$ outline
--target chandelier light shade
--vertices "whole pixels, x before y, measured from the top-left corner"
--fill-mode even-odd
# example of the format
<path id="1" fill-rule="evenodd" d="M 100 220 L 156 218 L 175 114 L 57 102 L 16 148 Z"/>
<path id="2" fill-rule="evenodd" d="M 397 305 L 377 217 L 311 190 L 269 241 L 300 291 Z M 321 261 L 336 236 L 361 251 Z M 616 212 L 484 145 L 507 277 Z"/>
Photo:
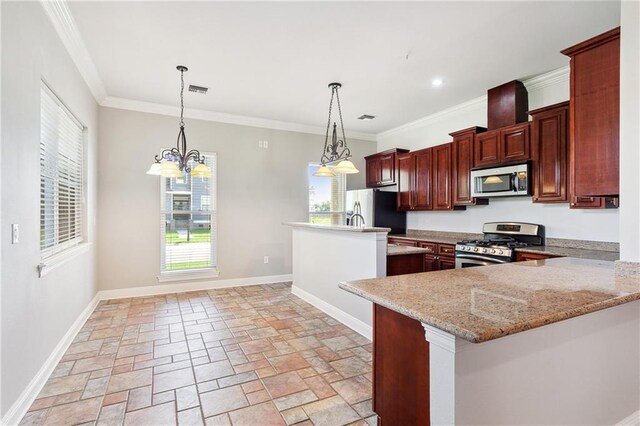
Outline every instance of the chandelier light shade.
<path id="1" fill-rule="evenodd" d="M 320 167 L 314 174 L 314 176 L 323 177 L 331 177 L 335 176 L 335 172 L 340 173 L 349 174 L 358 173 L 359 171 L 350 160 L 351 154 L 346 142 L 338 89 L 342 86 L 341 83 L 334 82 L 328 85 L 332 92 L 329 107 L 327 126 L 323 151 L 320 162 Z M 338 110 L 342 139 L 338 139 L 337 125 L 334 121 L 331 139 L 329 141 L 329 131 L 331 127 L 331 119 L 334 97 L 335 97 Z M 331 169 L 327 165 L 337 163 L 337 165 Z"/>
<path id="2" fill-rule="evenodd" d="M 211 176 L 211 173 L 205 163 L 205 158 L 197 149 L 187 150 L 187 142 L 184 127 L 184 72 L 188 71 L 187 67 L 180 65 L 176 67 L 180 74 L 181 82 L 180 101 L 181 107 L 179 129 L 176 146 L 175 148 L 167 149 L 163 150 L 160 155 L 155 155 L 155 161 L 146 173 L 150 175 L 161 175 L 165 177 L 180 177 L 185 173 L 190 173 L 194 176 Z M 196 165 L 192 170 L 191 165 L 195 163 Z"/>

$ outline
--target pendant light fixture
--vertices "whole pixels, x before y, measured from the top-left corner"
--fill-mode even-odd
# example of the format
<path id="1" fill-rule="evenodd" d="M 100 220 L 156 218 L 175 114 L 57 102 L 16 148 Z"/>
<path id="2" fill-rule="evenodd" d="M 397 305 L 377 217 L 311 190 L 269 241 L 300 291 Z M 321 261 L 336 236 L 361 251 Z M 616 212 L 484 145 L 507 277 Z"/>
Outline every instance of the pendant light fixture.
<path id="1" fill-rule="evenodd" d="M 332 90 L 329 109 L 327 126 L 323 151 L 320 162 L 321 166 L 314 174 L 314 176 L 323 177 L 331 177 L 335 176 L 335 172 L 347 174 L 351 174 L 359 172 L 350 160 L 351 154 L 346 142 L 338 90 L 342 86 L 341 83 L 334 82 L 327 86 Z M 337 130 L 337 125 L 334 121 L 333 126 L 331 141 L 329 141 L 329 130 L 331 126 L 331 118 L 334 96 L 335 96 L 338 109 L 340 123 L 341 125 L 342 139 L 338 139 Z M 328 164 L 339 163 L 332 169 L 328 168 Z"/>
<path id="2" fill-rule="evenodd" d="M 176 148 L 166 149 L 161 152 L 160 156 L 156 155 L 155 161 L 146 173 L 150 175 L 161 175 L 165 177 L 180 177 L 185 173 L 190 173 L 194 176 L 201 176 L 206 177 L 211 176 L 211 172 L 205 163 L 205 158 L 199 151 L 194 149 L 187 151 L 187 143 L 184 128 L 184 72 L 188 71 L 187 67 L 180 65 L 176 68 L 180 72 L 181 82 L 180 101 L 181 107 L 179 129 Z M 195 167 L 191 169 L 191 163 L 196 163 Z"/>

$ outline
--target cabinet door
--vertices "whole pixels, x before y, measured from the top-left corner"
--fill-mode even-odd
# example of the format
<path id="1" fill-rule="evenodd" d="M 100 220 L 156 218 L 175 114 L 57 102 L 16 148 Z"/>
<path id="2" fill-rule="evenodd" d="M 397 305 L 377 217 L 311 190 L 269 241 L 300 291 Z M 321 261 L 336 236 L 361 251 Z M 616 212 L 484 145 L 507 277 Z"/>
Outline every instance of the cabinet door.
<path id="1" fill-rule="evenodd" d="M 455 260 L 456 259 L 452 258 L 439 257 L 438 262 L 438 270 L 442 270 L 455 269 Z"/>
<path id="2" fill-rule="evenodd" d="M 571 200 L 570 207 L 572 209 L 594 209 L 605 208 L 605 197 L 591 197 L 573 196 Z"/>
<path id="3" fill-rule="evenodd" d="M 619 194 L 619 139 L 620 55 L 620 29 L 617 28 L 566 50 L 561 53 L 571 56 L 570 69 L 570 124 L 571 130 L 570 151 L 570 172 L 573 183 L 573 195 L 582 196 L 614 196 Z"/>
<path id="4" fill-rule="evenodd" d="M 452 143 L 448 143 L 432 148 L 432 180 L 431 184 L 432 188 L 432 198 L 433 210 L 452 210 L 451 177 Z"/>
<path id="5" fill-rule="evenodd" d="M 533 185 L 534 189 L 533 202 L 568 202 L 567 173 L 568 108 L 568 101 L 546 109 L 539 113 L 533 111 L 532 134 L 532 146 L 534 165 Z"/>
<path id="6" fill-rule="evenodd" d="M 474 133 L 468 133 L 454 139 L 453 148 L 453 176 L 452 181 L 453 203 L 457 205 L 462 205 L 473 204 L 473 200 L 471 196 L 470 179 L 470 172 L 473 167 L 473 145 Z"/>
<path id="7" fill-rule="evenodd" d="M 436 256 L 428 254 L 424 254 L 424 265 L 423 269 L 425 272 L 429 272 L 438 270 L 437 264 L 438 260 Z"/>
<path id="8" fill-rule="evenodd" d="M 501 162 L 525 161 L 531 159 L 530 150 L 530 125 L 529 122 L 510 127 L 501 131 L 501 139 L 500 144 L 501 152 L 500 156 Z"/>
<path id="9" fill-rule="evenodd" d="M 390 185 L 395 184 L 395 154 L 389 154 L 387 155 L 383 155 L 379 157 L 379 185 Z"/>
<path id="10" fill-rule="evenodd" d="M 398 155 L 398 178 L 397 185 L 398 189 L 397 198 L 397 209 L 403 211 L 410 210 L 412 206 L 412 200 L 414 160 L 413 156 L 408 153 L 404 154 Z"/>
<path id="11" fill-rule="evenodd" d="M 432 153 L 432 148 L 418 150 L 413 153 L 415 169 L 414 170 L 414 190 L 412 196 L 413 205 L 411 209 L 418 210 L 432 210 L 431 183 Z"/>
<path id="12" fill-rule="evenodd" d="M 497 130 L 475 135 L 474 160 L 475 167 L 486 166 L 496 164 L 500 162 L 500 134 L 499 130 Z"/>
<path id="13" fill-rule="evenodd" d="M 376 187 L 380 185 L 381 177 L 381 164 L 380 157 L 375 157 L 366 159 L 366 186 L 370 188 Z"/>

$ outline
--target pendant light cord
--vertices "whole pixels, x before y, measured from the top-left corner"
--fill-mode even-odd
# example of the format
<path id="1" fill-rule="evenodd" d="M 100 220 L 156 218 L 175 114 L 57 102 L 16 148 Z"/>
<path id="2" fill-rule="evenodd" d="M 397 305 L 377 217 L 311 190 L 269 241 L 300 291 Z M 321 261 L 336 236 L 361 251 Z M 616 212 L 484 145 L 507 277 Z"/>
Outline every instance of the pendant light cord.
<path id="1" fill-rule="evenodd" d="M 183 112 L 184 114 L 184 70 L 181 70 L 181 91 L 180 96 L 181 106 L 180 127 L 184 127 Z"/>

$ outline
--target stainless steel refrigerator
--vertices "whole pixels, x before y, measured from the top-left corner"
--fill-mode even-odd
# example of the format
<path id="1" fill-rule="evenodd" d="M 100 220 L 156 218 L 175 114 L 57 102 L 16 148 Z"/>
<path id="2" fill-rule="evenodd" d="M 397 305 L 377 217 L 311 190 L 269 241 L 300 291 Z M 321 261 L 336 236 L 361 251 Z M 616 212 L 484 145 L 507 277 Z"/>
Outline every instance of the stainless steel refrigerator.
<path id="1" fill-rule="evenodd" d="M 351 190 L 346 192 L 346 196 L 347 224 L 362 226 L 362 220 L 357 214 L 361 215 L 365 226 L 384 227 L 391 228 L 390 234 L 402 234 L 406 233 L 406 212 L 402 211 L 397 211 L 397 192 L 382 191 L 373 189 L 364 189 L 362 190 Z"/>

